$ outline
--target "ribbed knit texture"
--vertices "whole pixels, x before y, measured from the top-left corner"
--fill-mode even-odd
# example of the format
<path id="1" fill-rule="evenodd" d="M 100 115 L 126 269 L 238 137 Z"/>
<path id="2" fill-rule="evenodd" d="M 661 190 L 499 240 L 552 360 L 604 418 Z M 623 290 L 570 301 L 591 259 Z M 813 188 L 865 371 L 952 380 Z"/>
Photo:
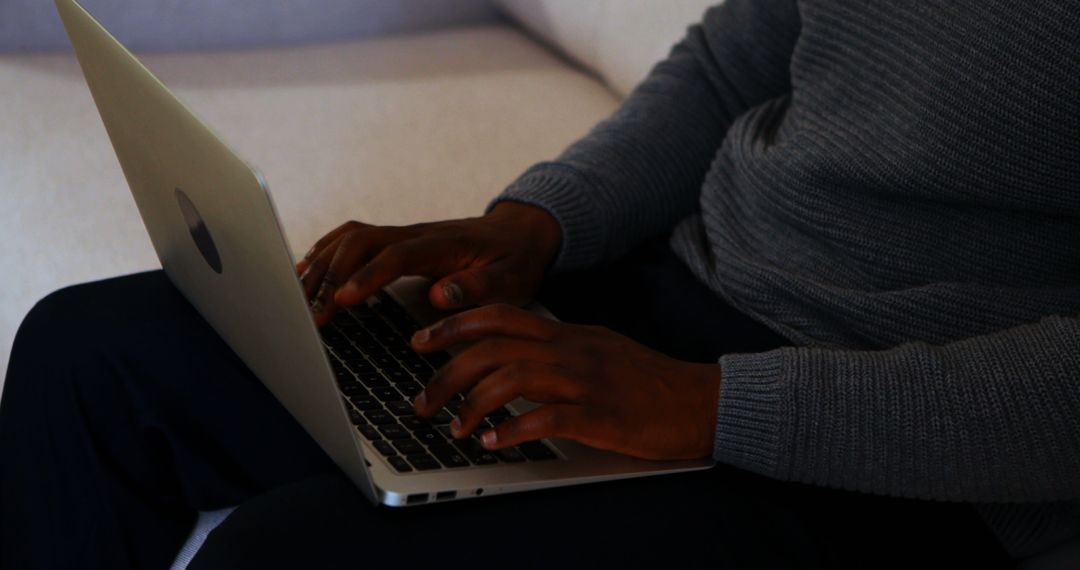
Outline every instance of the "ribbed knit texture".
<path id="1" fill-rule="evenodd" d="M 903 497 L 972 502 L 1015 556 L 1031 555 L 1080 534 L 1080 4 L 1073 0 L 970 0 L 876 3 L 856 1 L 731 0 L 707 13 L 614 114 L 555 160 L 532 168 L 495 200 L 518 200 L 546 208 L 561 222 L 564 237 L 555 271 L 594 265 L 618 256 L 649 236 L 674 229 L 672 247 L 704 284 L 738 308 L 790 339 L 795 347 L 757 355 L 723 355 L 715 455 L 718 460 L 780 479 Z"/>

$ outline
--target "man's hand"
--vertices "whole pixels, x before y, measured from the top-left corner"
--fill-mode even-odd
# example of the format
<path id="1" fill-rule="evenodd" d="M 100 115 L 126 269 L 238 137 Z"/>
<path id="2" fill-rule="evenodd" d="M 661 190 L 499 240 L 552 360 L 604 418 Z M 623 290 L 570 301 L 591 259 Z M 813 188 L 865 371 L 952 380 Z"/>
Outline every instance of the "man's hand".
<path id="1" fill-rule="evenodd" d="M 511 305 L 489 305 L 454 315 L 416 333 L 411 344 L 419 352 L 436 351 L 464 343 L 474 343 L 440 369 L 414 403 L 418 415 L 430 417 L 456 393 L 467 393 L 458 421 L 450 426 L 456 437 L 468 437 L 485 415 L 518 397 L 543 404 L 531 412 L 507 420 L 481 435 L 483 445 L 492 450 L 547 437 L 565 437 L 595 447 L 649 459 L 683 459 L 707 457 L 712 453 L 720 379 L 719 365 L 686 363 L 669 358 L 605 328 L 558 323 Z"/>
<path id="2" fill-rule="evenodd" d="M 429 293 L 430 302 L 438 308 L 447 309 L 492 302 L 520 303 L 531 299 L 538 289 L 544 273 L 560 248 L 561 231 L 556 220 L 543 209 L 514 202 L 502 202 L 484 217 L 421 224 L 402 227 L 373 226 L 353 221 L 343 224 L 319 240 L 296 266 L 306 297 L 310 299 L 317 324 L 321 327 L 329 321 L 338 307 L 358 304 L 401 276 L 420 275 L 437 279 Z"/>

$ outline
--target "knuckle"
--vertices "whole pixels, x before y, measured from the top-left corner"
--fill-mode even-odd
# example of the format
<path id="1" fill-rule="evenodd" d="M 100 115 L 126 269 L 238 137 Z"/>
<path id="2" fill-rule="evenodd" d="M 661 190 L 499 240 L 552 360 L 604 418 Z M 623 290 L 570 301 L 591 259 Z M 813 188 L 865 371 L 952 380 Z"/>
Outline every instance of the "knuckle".
<path id="1" fill-rule="evenodd" d="M 488 310 L 492 318 L 498 320 L 502 320 L 510 317 L 515 312 L 515 307 L 507 303 L 495 303 L 497 304 L 490 305 Z"/>
<path id="2" fill-rule="evenodd" d="M 507 384 L 516 384 L 527 372 L 525 364 L 519 361 L 514 361 L 504 366 L 501 372 L 502 378 Z"/>
<path id="3" fill-rule="evenodd" d="M 515 441 L 522 439 L 528 434 L 527 422 L 521 419 L 510 419 L 499 424 L 498 429 L 502 431 L 499 435 L 501 440 L 509 439 Z"/>
<path id="4" fill-rule="evenodd" d="M 476 356 L 484 360 L 488 360 L 491 356 L 505 354 L 511 348 L 509 343 L 504 339 L 500 338 L 487 338 L 480 341 L 476 344 Z"/>
<path id="5" fill-rule="evenodd" d="M 384 262 L 391 263 L 398 263 L 402 261 L 407 257 L 409 250 L 408 246 L 401 242 L 396 242 L 386 246 L 382 251 L 379 256 Z"/>
<path id="6" fill-rule="evenodd" d="M 567 423 L 567 417 L 557 409 L 552 409 L 549 413 L 544 416 L 543 427 L 545 432 L 554 434 L 563 433 Z"/>

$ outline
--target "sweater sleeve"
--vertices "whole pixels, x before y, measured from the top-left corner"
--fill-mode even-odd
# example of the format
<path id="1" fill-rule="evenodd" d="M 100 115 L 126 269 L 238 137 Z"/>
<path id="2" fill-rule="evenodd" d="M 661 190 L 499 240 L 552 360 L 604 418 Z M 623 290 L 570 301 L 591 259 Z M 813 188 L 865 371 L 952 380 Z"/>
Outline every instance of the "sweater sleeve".
<path id="1" fill-rule="evenodd" d="M 751 107 L 790 90 L 789 64 L 800 27 L 796 0 L 729 0 L 707 11 L 702 22 L 690 27 L 686 35 L 609 118 L 602 122 L 553 161 L 532 166 L 489 205 L 489 209 L 508 199 L 541 207 L 557 218 L 562 230 L 562 246 L 551 271 L 556 272 L 589 266 L 616 257 L 650 235 L 666 231 L 695 209 L 703 178 L 733 119 Z"/>
<path id="2" fill-rule="evenodd" d="M 1080 318 L 1054 316 L 1035 323 L 938 346 L 917 342 L 882 351 L 856 351 L 807 348 L 786 348 L 758 354 L 725 355 L 721 360 L 722 375 L 715 443 L 715 459 L 779 479 L 901 497 L 990 503 L 1072 501 L 1080 495 Z"/>
<path id="3" fill-rule="evenodd" d="M 879 352 L 789 348 L 758 354 L 739 354 L 723 356 L 714 456 L 719 461 L 779 479 L 901 497 L 971 502 L 1014 557 L 1028 557 L 1080 536 L 1080 350 L 1080 318 L 1048 317 L 1041 322 L 940 346 L 914 343 Z"/>

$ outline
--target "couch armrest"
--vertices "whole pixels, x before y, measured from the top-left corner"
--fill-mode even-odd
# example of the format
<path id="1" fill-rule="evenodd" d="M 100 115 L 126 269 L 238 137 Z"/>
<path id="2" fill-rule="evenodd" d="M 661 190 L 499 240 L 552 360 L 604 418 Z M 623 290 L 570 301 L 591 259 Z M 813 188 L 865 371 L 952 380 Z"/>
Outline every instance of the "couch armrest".
<path id="1" fill-rule="evenodd" d="M 271 46 L 328 41 L 490 22 L 497 17 L 487 0 L 306 0 L 302 2 L 253 0 L 82 0 L 82 4 L 128 47 L 137 50 L 177 50 Z M 69 44 L 52 2 L 40 0 L 3 0 L 0 4 L 0 51 L 55 50 L 68 48 Z"/>

